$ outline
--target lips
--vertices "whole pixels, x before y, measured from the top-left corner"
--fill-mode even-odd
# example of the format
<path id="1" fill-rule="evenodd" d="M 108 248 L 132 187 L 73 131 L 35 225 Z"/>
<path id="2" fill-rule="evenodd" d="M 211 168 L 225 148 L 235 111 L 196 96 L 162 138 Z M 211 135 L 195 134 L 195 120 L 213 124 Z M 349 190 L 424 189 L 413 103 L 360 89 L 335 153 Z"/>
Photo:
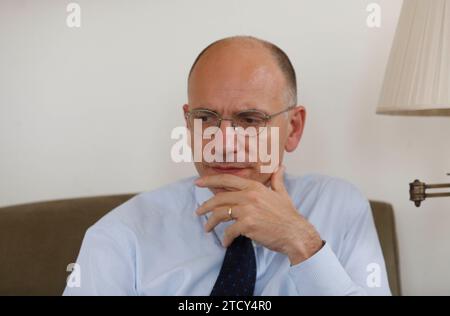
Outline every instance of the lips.
<path id="1" fill-rule="evenodd" d="M 250 167 L 242 165 L 234 164 L 218 164 L 216 165 L 209 165 L 208 167 L 212 169 L 213 171 L 217 173 L 230 174 L 234 174 L 238 175 Z"/>

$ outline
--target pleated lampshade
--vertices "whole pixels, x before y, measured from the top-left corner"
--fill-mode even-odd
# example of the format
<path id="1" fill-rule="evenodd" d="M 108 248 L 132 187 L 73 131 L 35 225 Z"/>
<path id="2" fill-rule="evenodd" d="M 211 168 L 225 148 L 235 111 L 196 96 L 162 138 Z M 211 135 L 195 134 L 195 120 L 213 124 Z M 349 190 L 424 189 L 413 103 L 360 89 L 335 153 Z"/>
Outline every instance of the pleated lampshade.
<path id="1" fill-rule="evenodd" d="M 377 114 L 418 115 L 450 115 L 450 0 L 404 0 L 386 71 L 385 77 L 377 110 Z"/>

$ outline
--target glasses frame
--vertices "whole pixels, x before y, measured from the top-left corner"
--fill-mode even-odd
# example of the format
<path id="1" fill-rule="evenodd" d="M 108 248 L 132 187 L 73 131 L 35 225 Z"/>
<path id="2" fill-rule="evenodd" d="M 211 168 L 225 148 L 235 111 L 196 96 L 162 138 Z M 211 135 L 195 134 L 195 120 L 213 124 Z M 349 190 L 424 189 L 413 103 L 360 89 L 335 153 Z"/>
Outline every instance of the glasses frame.
<path id="1" fill-rule="evenodd" d="M 241 126 L 236 126 L 235 122 L 236 118 L 239 114 L 246 113 L 257 113 L 262 115 L 264 122 L 264 126 L 259 127 L 259 130 L 255 136 L 260 134 L 261 128 L 265 128 L 270 120 L 279 115 L 292 110 L 296 108 L 296 105 L 292 105 L 281 111 L 272 114 L 268 114 L 264 112 L 259 110 L 253 109 L 246 110 L 235 113 L 232 118 L 226 118 L 221 115 L 215 111 L 203 108 L 195 109 L 189 111 L 184 113 L 190 128 L 190 117 L 193 113 L 198 112 L 207 112 L 217 116 L 217 124 L 216 126 L 219 130 L 223 121 L 230 121 L 231 125 L 234 129 Z"/>

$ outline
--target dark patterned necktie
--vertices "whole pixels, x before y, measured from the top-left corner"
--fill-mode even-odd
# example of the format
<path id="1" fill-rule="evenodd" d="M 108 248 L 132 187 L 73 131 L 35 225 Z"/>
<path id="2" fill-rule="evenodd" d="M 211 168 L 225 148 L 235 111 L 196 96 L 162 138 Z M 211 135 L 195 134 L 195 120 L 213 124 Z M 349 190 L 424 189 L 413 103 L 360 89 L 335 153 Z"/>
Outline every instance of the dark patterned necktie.
<path id="1" fill-rule="evenodd" d="M 213 296 L 253 296 L 256 279 L 256 259 L 252 243 L 250 239 L 244 236 L 238 236 L 228 248 L 225 255 L 220 272 L 210 295 Z"/>

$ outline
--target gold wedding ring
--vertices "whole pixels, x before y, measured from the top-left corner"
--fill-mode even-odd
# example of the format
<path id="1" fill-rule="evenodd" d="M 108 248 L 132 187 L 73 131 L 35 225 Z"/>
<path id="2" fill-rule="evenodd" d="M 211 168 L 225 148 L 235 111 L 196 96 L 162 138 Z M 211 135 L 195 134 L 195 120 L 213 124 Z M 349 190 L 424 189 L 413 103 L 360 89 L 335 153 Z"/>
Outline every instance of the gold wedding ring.
<path id="1" fill-rule="evenodd" d="M 232 215 L 232 209 L 231 206 L 228 210 L 228 214 L 230 218 L 230 220 L 233 220 L 234 219 Z"/>

